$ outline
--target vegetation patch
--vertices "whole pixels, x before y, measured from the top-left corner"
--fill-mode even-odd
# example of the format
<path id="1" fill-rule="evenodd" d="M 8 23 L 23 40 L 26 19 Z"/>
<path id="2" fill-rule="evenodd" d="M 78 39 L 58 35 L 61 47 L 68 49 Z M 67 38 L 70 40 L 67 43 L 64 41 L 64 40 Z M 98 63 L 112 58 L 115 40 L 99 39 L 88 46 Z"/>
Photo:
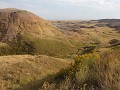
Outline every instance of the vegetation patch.
<path id="1" fill-rule="evenodd" d="M 18 34 L 16 38 L 15 38 L 10 42 L 8 42 L 8 45 L 0 47 L 1 48 L 0 51 L 0 55 L 22 55 L 27 54 L 36 55 L 40 54 L 42 55 L 46 55 L 58 57 L 67 57 L 67 55 L 68 55 L 75 52 L 75 48 L 77 47 L 74 48 L 71 46 L 64 40 L 51 39 L 41 38 L 32 37 L 32 38 L 28 35 L 29 36 L 25 35 L 27 36 L 19 34 Z"/>
<path id="2" fill-rule="evenodd" d="M 55 88 L 53 90 L 57 89 L 61 89 L 72 90 L 70 89 L 77 90 L 77 89 L 86 90 L 119 90 L 120 88 L 119 83 L 120 85 L 120 58 L 119 54 L 120 52 L 118 49 L 117 51 L 109 52 L 110 53 L 105 53 L 101 55 L 98 53 L 94 53 L 96 52 L 89 54 L 81 55 L 75 58 L 75 60 L 74 64 L 71 64 L 69 68 L 65 69 L 62 69 L 57 75 L 55 79 L 56 82 L 52 84 L 51 83 L 47 83 L 48 86 L 46 87 L 45 86 L 46 83 L 43 84 L 44 89 L 45 88 Z"/>

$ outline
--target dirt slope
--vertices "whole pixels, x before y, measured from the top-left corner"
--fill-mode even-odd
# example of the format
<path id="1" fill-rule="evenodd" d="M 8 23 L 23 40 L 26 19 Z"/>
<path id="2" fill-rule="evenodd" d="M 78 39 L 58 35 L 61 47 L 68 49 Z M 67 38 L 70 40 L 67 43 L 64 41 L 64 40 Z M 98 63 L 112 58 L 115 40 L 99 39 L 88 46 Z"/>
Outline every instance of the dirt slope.
<path id="1" fill-rule="evenodd" d="M 60 36 L 62 33 L 58 30 L 56 29 L 59 29 L 54 26 L 48 21 L 43 19 L 32 13 L 25 10 L 21 10 L 12 8 L 8 8 L 6 9 L 0 9 L 0 41 L 2 41 L 9 40 L 9 41 L 16 37 L 16 36 L 18 33 L 25 34 L 25 33 L 27 34 L 31 34 L 32 36 L 45 37 L 53 37 Z"/>

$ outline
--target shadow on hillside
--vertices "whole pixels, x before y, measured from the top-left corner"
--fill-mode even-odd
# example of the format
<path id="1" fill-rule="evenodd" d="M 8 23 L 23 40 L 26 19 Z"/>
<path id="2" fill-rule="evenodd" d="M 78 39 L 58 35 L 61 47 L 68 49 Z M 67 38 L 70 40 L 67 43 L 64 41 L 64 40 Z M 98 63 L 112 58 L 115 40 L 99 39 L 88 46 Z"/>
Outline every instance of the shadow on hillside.
<path id="1" fill-rule="evenodd" d="M 48 80 L 50 84 L 51 83 L 54 81 L 55 75 L 56 74 L 51 74 L 47 76 L 42 79 L 34 81 L 29 82 L 27 85 L 24 85 L 20 88 L 13 89 L 16 90 L 39 90 L 42 86 L 45 81 L 48 82 Z"/>

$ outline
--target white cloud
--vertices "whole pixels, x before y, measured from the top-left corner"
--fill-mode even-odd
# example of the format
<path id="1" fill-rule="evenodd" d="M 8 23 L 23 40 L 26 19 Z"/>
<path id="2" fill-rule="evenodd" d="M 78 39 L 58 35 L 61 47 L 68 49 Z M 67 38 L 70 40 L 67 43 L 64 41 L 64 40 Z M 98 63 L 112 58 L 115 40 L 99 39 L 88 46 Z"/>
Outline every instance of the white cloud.
<path id="1" fill-rule="evenodd" d="M 15 7 L 13 8 L 25 9 L 31 11 L 36 14 L 42 16 L 43 18 L 54 19 L 63 19 L 67 18 L 68 19 L 80 18 L 82 19 L 99 18 L 103 17 L 102 18 L 116 17 L 120 17 L 119 14 L 120 16 L 119 8 L 120 10 L 120 0 L 10 0 L 0 0 L 0 8 Z"/>
<path id="2" fill-rule="evenodd" d="M 97 5 L 106 5 L 115 4 L 119 4 L 120 6 L 120 1 L 116 1 L 116 2 L 113 0 L 108 0 L 110 1 L 106 0 L 53 0 L 55 1 L 59 1 L 68 3 L 79 4 L 84 4 L 89 5 L 87 4 L 91 5 L 89 4 L 94 5 L 96 4 Z M 113 7 L 114 7 L 114 6 L 113 5 Z"/>
<path id="3" fill-rule="evenodd" d="M 60 0 L 58 1 L 64 2 L 68 4 L 70 4 L 78 6 L 85 6 L 89 7 L 98 8 L 102 10 L 106 10 L 104 11 L 109 10 L 111 10 L 120 8 L 120 1 L 116 0 Z M 57 1 L 58 0 L 56 0 L 56 1 Z"/>
<path id="4" fill-rule="evenodd" d="M 61 1 L 72 3 L 91 3 L 89 2 L 100 3 L 101 4 L 105 2 L 105 0 L 58 0 Z"/>

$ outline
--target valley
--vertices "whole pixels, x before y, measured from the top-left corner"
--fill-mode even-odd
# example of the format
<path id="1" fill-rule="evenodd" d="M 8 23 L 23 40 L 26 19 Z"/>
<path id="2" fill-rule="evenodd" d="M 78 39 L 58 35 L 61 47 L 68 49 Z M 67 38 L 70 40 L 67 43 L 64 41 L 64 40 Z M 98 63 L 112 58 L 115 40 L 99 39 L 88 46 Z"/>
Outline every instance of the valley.
<path id="1" fill-rule="evenodd" d="M 84 20 L 85 21 L 79 20 L 58 20 L 60 21 L 54 20 L 46 20 L 28 11 L 12 8 L 8 8 L 6 9 L 0 9 L 0 90 L 77 90 L 81 88 L 81 90 L 119 90 L 120 88 L 120 54 L 119 56 L 120 50 L 120 27 L 119 23 L 120 23 L 119 19 L 111 19 L 89 20 L 90 21 Z"/>

